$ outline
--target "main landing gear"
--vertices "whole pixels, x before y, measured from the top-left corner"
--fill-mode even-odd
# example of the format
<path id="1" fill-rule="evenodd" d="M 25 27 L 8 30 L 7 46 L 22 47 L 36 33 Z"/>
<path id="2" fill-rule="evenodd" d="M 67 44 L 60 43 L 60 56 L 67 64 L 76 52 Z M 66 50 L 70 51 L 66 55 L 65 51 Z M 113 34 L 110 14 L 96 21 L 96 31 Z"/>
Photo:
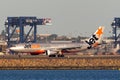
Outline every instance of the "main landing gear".
<path id="1" fill-rule="evenodd" d="M 53 54 L 49 55 L 49 57 L 64 57 L 64 55 L 62 54 Z"/>

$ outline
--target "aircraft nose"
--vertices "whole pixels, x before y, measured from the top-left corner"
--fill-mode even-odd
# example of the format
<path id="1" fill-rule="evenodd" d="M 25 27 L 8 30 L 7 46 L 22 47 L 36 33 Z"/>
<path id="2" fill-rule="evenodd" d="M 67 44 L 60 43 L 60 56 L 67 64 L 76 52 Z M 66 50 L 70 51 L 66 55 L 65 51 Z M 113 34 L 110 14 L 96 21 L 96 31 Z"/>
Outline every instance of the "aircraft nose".
<path id="1" fill-rule="evenodd" d="M 8 49 L 12 51 L 15 50 L 15 47 L 11 47 L 11 48 Z"/>

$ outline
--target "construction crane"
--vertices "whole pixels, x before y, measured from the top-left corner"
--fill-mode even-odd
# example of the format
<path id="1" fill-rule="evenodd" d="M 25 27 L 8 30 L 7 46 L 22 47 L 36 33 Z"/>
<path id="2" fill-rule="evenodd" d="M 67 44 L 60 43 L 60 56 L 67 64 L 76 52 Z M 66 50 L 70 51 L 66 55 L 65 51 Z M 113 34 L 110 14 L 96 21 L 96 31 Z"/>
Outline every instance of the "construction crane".
<path id="1" fill-rule="evenodd" d="M 7 17 L 7 20 L 5 22 L 6 36 L 8 46 L 9 46 L 13 43 L 25 43 L 29 40 L 27 40 L 29 36 L 29 35 L 33 29 L 33 37 L 34 37 L 33 41 L 30 41 L 34 43 L 36 42 L 37 27 L 37 25 L 51 25 L 51 19 L 49 18 L 44 18 L 38 19 L 35 17 L 31 17 L 21 16 L 19 17 Z M 14 41 L 13 39 L 15 32 L 15 31 L 19 32 L 19 40 L 18 41 Z M 26 28 L 30 30 L 28 32 L 25 36 L 25 27 L 30 27 L 30 29 L 28 28 Z"/>
<path id="2" fill-rule="evenodd" d="M 118 43 L 120 47 L 120 34 L 118 30 L 120 30 L 120 18 L 119 17 L 115 17 L 111 25 L 112 26 L 112 30 L 114 41 L 114 47 L 118 46 L 117 45 Z"/>

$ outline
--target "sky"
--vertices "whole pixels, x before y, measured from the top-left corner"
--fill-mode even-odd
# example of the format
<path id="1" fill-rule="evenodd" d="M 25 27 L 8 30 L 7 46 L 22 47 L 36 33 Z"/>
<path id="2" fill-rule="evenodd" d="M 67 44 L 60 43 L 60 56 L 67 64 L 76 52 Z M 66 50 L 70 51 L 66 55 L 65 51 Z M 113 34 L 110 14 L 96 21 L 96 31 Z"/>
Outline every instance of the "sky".
<path id="1" fill-rule="evenodd" d="M 38 18 L 51 18 L 52 20 L 52 25 L 50 26 L 38 26 L 37 34 L 54 34 L 72 36 L 91 36 L 92 32 L 93 34 L 98 27 L 99 26 L 105 26 L 105 29 L 104 36 L 110 36 L 113 34 L 109 32 L 113 31 L 112 30 L 111 24 L 114 19 L 114 17 L 120 17 L 120 0 L 0 0 L 0 32 L 5 29 L 4 27 L 5 19 L 6 21 L 7 17 L 11 17 L 28 16 L 35 16 Z"/>

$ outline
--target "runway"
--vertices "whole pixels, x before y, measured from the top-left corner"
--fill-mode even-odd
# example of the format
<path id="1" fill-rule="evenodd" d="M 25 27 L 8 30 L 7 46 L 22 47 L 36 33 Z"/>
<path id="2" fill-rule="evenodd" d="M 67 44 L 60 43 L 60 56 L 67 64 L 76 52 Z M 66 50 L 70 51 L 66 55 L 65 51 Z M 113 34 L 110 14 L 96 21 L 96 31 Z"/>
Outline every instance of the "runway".
<path id="1" fill-rule="evenodd" d="M 1 54 L 0 59 L 91 59 L 89 58 L 94 59 L 100 58 L 111 59 L 120 59 L 120 55 L 65 55 L 65 57 L 49 57 L 45 55 L 2 55 Z"/>

